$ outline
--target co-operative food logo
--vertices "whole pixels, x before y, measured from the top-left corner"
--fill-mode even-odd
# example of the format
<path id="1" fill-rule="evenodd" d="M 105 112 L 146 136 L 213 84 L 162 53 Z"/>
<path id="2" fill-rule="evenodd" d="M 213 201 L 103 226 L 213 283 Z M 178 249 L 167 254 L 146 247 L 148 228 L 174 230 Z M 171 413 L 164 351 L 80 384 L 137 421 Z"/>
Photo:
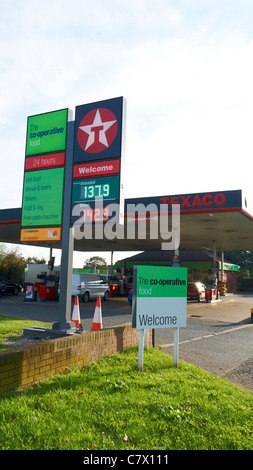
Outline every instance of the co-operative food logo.
<path id="1" fill-rule="evenodd" d="M 62 151 L 66 149 L 67 120 L 68 118 L 68 109 L 61 110 L 28 117 L 27 130 L 26 156 Z"/>
<path id="2" fill-rule="evenodd" d="M 116 137 L 118 129 L 118 125 L 117 118 L 111 110 L 104 108 L 98 108 L 91 111 L 84 116 L 79 125 L 77 133 L 77 139 L 80 146 L 83 150 L 87 152 L 92 154 L 96 154 L 102 152 L 106 149 L 111 146 Z"/>

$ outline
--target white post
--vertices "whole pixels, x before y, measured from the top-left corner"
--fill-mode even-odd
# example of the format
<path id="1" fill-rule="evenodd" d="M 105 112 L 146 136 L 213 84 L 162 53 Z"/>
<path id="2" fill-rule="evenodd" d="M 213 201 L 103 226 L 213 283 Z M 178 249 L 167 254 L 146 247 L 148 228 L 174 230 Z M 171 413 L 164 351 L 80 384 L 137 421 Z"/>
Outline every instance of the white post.
<path id="1" fill-rule="evenodd" d="M 144 331 L 144 349 L 147 350 L 148 348 L 148 331 L 150 330 L 146 329 Z"/>
<path id="2" fill-rule="evenodd" d="M 140 371 L 143 369 L 143 352 L 144 334 L 144 329 L 140 329 L 139 332 L 139 352 L 138 363 L 138 367 Z"/>
<path id="3" fill-rule="evenodd" d="M 177 367 L 178 365 L 178 361 L 179 343 L 179 328 L 174 328 L 174 359 L 173 363 L 174 367 Z"/>

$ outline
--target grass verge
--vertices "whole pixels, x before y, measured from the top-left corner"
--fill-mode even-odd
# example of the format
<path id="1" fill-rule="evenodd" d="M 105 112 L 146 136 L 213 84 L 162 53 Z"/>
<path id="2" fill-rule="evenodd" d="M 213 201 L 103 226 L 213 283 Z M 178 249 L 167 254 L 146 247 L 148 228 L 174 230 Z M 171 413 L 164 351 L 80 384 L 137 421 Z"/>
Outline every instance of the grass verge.
<path id="1" fill-rule="evenodd" d="M 173 358 L 152 347 L 144 352 L 144 368 L 142 372 L 138 371 L 138 349 L 134 348 L 122 353 L 117 353 L 80 369 L 73 369 L 67 374 L 58 376 L 22 392 L 11 393 L 0 398 L 0 449 L 5 450 L 169 450 L 253 450 L 253 419 L 252 415 L 253 397 L 252 393 L 195 366 L 180 361 L 178 369 L 173 367 Z"/>
<path id="2" fill-rule="evenodd" d="M 26 320 L 11 316 L 5 315 L 0 315 L 0 352 L 15 346 L 15 342 L 23 339 L 21 335 L 22 335 L 24 328 L 30 328 L 36 325 L 41 326 L 48 326 L 46 327 L 53 326 L 50 324 Z"/>

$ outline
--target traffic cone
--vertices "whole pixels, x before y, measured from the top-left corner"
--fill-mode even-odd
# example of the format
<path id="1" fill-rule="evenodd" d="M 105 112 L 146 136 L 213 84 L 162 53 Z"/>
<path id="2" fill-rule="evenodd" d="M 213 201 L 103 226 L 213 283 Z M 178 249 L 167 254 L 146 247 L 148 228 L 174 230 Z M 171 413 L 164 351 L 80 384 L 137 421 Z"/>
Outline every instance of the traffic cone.
<path id="1" fill-rule="evenodd" d="M 94 313 L 93 323 L 92 326 L 91 331 L 102 329 L 102 312 L 101 305 L 100 296 L 98 296 Z"/>
<path id="2" fill-rule="evenodd" d="M 80 322 L 80 315 L 79 304 L 78 295 L 75 296 L 75 301 L 72 316 L 72 320 L 75 324 L 76 328 L 79 328 Z"/>

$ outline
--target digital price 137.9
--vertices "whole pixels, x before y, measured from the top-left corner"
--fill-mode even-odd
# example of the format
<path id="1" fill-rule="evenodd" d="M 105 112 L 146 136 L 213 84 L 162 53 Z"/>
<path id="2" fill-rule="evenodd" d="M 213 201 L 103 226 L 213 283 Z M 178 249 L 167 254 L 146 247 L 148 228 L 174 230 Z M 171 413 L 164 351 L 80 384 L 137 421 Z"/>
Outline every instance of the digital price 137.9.
<path id="1" fill-rule="evenodd" d="M 95 184 L 91 184 L 86 186 L 81 186 L 81 191 L 80 197 L 81 195 L 81 200 L 94 200 L 95 197 L 99 197 L 108 198 L 110 195 L 110 185 L 108 184 L 99 184 L 93 185 Z"/>
<path id="2" fill-rule="evenodd" d="M 73 181 L 72 202 L 74 203 L 85 202 L 89 202 L 93 201 L 97 198 L 101 198 L 109 200 L 119 200 L 120 184 L 120 180 L 119 175 L 113 175 L 115 176 L 100 177 L 93 179 L 87 179 L 75 180 Z"/>

